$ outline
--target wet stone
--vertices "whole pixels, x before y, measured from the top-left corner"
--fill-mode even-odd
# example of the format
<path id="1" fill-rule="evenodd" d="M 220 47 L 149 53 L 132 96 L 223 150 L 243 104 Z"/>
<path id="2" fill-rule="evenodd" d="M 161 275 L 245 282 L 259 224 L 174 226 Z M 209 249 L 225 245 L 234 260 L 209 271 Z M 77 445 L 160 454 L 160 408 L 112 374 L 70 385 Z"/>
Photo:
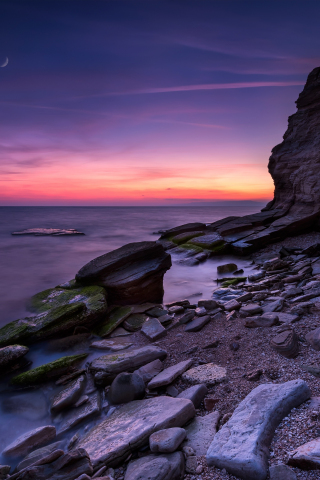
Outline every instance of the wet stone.
<path id="1" fill-rule="evenodd" d="M 111 352 L 115 352 L 123 350 L 128 348 L 134 344 L 127 341 L 126 341 L 106 340 L 99 340 L 101 341 L 96 341 L 92 343 L 91 343 L 90 347 L 95 349 L 102 350 L 108 350 Z"/>
<path id="2" fill-rule="evenodd" d="M 152 317 L 156 317 L 157 318 L 162 316 L 168 314 L 168 311 L 162 308 L 158 307 L 154 307 L 149 310 L 147 310 L 147 314 Z M 174 313 L 173 311 L 172 313 Z"/>
<path id="3" fill-rule="evenodd" d="M 238 267 L 237 266 L 237 265 L 233 263 L 229 263 L 227 264 L 221 265 L 217 267 L 217 272 L 220 274 L 224 273 L 228 273 L 236 271 Z"/>
<path id="4" fill-rule="evenodd" d="M 185 438 L 186 436 L 186 430 L 179 427 L 174 427 L 176 428 L 171 428 L 160 430 L 152 434 L 149 438 L 149 443 L 151 452 L 156 453 L 171 453 L 177 450 L 177 449 Z"/>
<path id="5" fill-rule="evenodd" d="M 315 350 L 320 351 L 320 328 L 316 328 L 316 329 L 309 332 L 305 335 L 305 337 L 307 341 L 312 347 Z"/>
<path id="6" fill-rule="evenodd" d="M 193 361 L 192 359 L 188 359 L 190 360 L 183 361 L 177 364 L 167 368 L 160 373 L 151 380 L 148 384 L 148 389 L 154 389 L 162 386 L 171 384 L 174 380 L 184 372 L 192 365 Z"/>
<path id="7" fill-rule="evenodd" d="M 185 313 L 180 316 L 179 316 L 178 320 L 179 324 L 184 324 L 190 322 L 195 316 L 195 311 L 193 310 L 186 310 Z"/>
<path id="8" fill-rule="evenodd" d="M 19 345 L 11 345 L 6 347 L 0 348 L 0 367 L 1 373 L 5 371 L 7 368 L 9 366 L 16 362 L 28 353 L 29 349 L 27 347 Z"/>
<path id="9" fill-rule="evenodd" d="M 102 337 L 106 337 L 111 333 L 129 317 L 133 310 L 132 307 L 125 306 L 121 306 L 113 309 L 106 317 L 103 323 L 98 326 L 95 330 L 96 334 Z"/>
<path id="10" fill-rule="evenodd" d="M 260 305 L 256 304 L 249 304 L 241 307 L 240 312 L 249 315 L 253 315 L 258 314 L 263 312 L 263 311 Z"/>
<path id="11" fill-rule="evenodd" d="M 198 317 L 205 316 L 207 313 L 207 311 L 205 307 L 199 307 L 195 309 L 195 313 Z"/>
<path id="12" fill-rule="evenodd" d="M 69 430 L 86 420 L 87 421 L 92 418 L 100 415 L 101 411 L 101 398 L 100 391 L 91 395 L 86 403 L 77 408 L 73 408 L 65 413 L 59 413 L 60 417 L 56 417 L 54 421 L 58 421 L 61 419 L 61 423 L 59 422 L 59 428 L 58 433 L 60 434 Z"/>
<path id="13" fill-rule="evenodd" d="M 56 435 L 56 430 L 54 426 L 43 426 L 30 431 L 20 436 L 3 450 L 2 454 L 7 457 L 20 457 L 27 454 L 33 449 L 38 446 L 42 445 L 54 439 Z"/>
<path id="14" fill-rule="evenodd" d="M 76 379 L 71 382 L 53 398 L 51 405 L 51 412 L 56 413 L 74 404 L 80 397 L 85 387 L 86 381 L 86 377 L 83 375 Z"/>
<path id="15" fill-rule="evenodd" d="M 218 307 L 218 305 L 216 301 L 214 300 L 207 300 L 203 299 L 198 301 L 198 307 L 203 307 L 207 310 L 209 311 L 214 309 Z"/>
<path id="16" fill-rule="evenodd" d="M 173 306 L 169 308 L 169 313 L 172 314 L 178 314 L 183 313 L 185 309 L 184 308 L 183 306 Z"/>
<path id="17" fill-rule="evenodd" d="M 240 309 L 241 305 L 238 301 L 234 299 L 235 300 L 231 300 L 225 303 L 224 306 L 225 310 L 230 311 L 236 310 Z"/>
<path id="18" fill-rule="evenodd" d="M 293 329 L 290 328 L 285 330 L 277 335 L 278 336 L 273 337 L 270 343 L 271 347 L 275 350 L 280 354 L 287 358 L 295 358 L 299 353 L 299 346 L 298 337 Z"/>

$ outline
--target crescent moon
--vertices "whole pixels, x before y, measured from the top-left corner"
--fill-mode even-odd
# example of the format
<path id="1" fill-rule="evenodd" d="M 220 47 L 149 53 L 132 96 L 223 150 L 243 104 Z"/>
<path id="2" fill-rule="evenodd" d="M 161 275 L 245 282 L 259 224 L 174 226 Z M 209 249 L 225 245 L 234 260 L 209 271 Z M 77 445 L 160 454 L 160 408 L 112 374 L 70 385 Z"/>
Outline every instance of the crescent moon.
<path id="1" fill-rule="evenodd" d="M 9 60 L 7 56 L 5 60 L 3 63 L 3 64 L 0 65 L 0 67 L 4 67 L 8 65 Z"/>

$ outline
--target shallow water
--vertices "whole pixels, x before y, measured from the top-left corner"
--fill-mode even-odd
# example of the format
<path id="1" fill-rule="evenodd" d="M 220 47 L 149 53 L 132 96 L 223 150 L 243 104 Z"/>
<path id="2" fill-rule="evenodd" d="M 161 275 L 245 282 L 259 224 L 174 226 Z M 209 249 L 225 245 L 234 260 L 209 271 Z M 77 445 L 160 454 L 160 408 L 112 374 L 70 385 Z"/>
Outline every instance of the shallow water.
<path id="1" fill-rule="evenodd" d="M 72 278 L 82 265 L 96 257 L 130 242 L 146 240 L 156 240 L 159 236 L 152 233 L 186 223 L 198 221 L 208 223 L 232 215 L 239 216 L 256 212 L 258 208 L 246 207 L 143 207 L 135 208 L 83 207 L 1 207 L 0 212 L 0 265 L 1 269 L 0 284 L 0 325 L 26 315 L 26 302 L 30 296 L 42 290 L 55 286 Z M 232 261 L 245 270 L 244 276 L 253 269 L 247 260 L 224 255 L 219 257 L 215 257 L 197 266 L 189 267 L 177 264 L 173 257 L 173 266 L 164 277 L 165 302 L 188 298 L 195 302 L 202 298 L 210 298 L 217 285 L 217 265 Z M 49 401 L 56 389 L 52 383 L 35 392 L 39 401 L 43 394 L 46 399 L 47 410 L 44 415 L 37 419 L 24 412 L 16 413 L 9 411 L 7 406 L 12 394 L 6 383 L 2 381 L 0 387 L 0 452 L 20 434 L 42 425 L 53 424 L 49 412 Z M 49 237 L 11 236 L 11 232 L 31 228 L 74 228 L 85 233 L 85 236 L 65 237 Z M 69 354 L 75 354 L 75 351 L 49 353 L 44 344 L 32 346 L 26 358 L 32 362 L 32 368 Z M 107 352 L 96 350 L 90 354 L 86 362 Z M 80 426 L 79 432 L 86 426 Z"/>

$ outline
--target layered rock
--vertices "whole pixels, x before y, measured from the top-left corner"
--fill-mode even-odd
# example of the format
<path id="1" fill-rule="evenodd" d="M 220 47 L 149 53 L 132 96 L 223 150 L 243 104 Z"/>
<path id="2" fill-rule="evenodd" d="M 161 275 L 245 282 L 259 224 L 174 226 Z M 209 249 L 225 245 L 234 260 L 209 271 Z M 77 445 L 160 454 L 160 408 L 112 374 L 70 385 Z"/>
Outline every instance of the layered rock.
<path id="1" fill-rule="evenodd" d="M 80 269 L 76 276 L 76 280 L 84 285 L 99 285 L 105 287 L 111 303 L 123 305 L 144 303 L 145 302 L 162 302 L 163 294 L 163 278 L 164 274 L 171 266 L 171 257 L 165 251 L 161 245 L 155 242 L 139 242 L 135 243 L 131 243 L 94 259 Z"/>

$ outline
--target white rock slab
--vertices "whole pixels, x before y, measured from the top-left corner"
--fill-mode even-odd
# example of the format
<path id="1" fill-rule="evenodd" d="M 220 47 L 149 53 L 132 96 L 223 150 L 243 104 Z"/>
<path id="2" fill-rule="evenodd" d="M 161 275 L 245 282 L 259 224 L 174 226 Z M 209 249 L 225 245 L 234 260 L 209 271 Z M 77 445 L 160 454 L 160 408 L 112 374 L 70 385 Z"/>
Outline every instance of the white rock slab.
<path id="1" fill-rule="evenodd" d="M 221 382 L 227 379 L 227 372 L 226 368 L 222 367 L 212 363 L 206 363 L 208 364 L 200 365 L 188 370 L 182 375 L 182 379 L 190 383 L 194 384 L 198 384 L 202 383 L 206 385 L 213 385 Z"/>
<path id="2" fill-rule="evenodd" d="M 168 385 L 173 382 L 175 378 L 176 378 L 188 369 L 193 363 L 193 358 L 185 361 L 180 362 L 177 364 L 172 366 L 165 369 L 151 380 L 148 385 L 148 389 L 153 389 L 157 388 L 161 386 Z"/>
<path id="3" fill-rule="evenodd" d="M 83 447 L 88 453 L 94 467 L 105 465 L 110 466 L 116 466 L 125 460 L 130 453 L 148 442 L 150 435 L 158 430 L 173 427 L 181 427 L 195 416 L 195 409 L 193 404 L 190 400 L 174 398 L 166 396 L 161 396 L 148 399 L 133 401 L 117 409 L 114 413 L 92 429 L 78 444 L 77 448 Z"/>
<path id="4" fill-rule="evenodd" d="M 56 428 L 53 426 L 43 426 L 30 431 L 20 436 L 3 450 L 2 454 L 8 457 L 19 457 L 28 454 L 31 450 L 48 442 L 52 440 L 56 437 Z"/>
<path id="5" fill-rule="evenodd" d="M 220 414 L 217 410 L 211 413 L 202 417 L 200 416 L 195 417 L 189 425 L 185 429 L 187 433 L 187 439 L 182 446 L 187 446 L 192 448 L 195 452 L 196 456 L 202 456 L 206 455 L 206 453 L 217 431 Z"/>
<path id="6" fill-rule="evenodd" d="M 230 419 L 215 436 L 207 452 L 207 461 L 210 466 L 214 465 L 219 468 L 224 468 L 230 473 L 245 480 L 265 480 L 268 473 L 268 449 L 275 429 L 282 419 L 289 413 L 291 409 L 298 406 L 312 396 L 310 390 L 304 380 L 298 379 L 281 384 L 263 384 L 252 390 L 236 409 Z"/>
<path id="7" fill-rule="evenodd" d="M 288 464 L 302 469 L 320 469 L 320 436 L 318 438 L 307 443 L 299 447 L 293 451 L 289 453 Z"/>

